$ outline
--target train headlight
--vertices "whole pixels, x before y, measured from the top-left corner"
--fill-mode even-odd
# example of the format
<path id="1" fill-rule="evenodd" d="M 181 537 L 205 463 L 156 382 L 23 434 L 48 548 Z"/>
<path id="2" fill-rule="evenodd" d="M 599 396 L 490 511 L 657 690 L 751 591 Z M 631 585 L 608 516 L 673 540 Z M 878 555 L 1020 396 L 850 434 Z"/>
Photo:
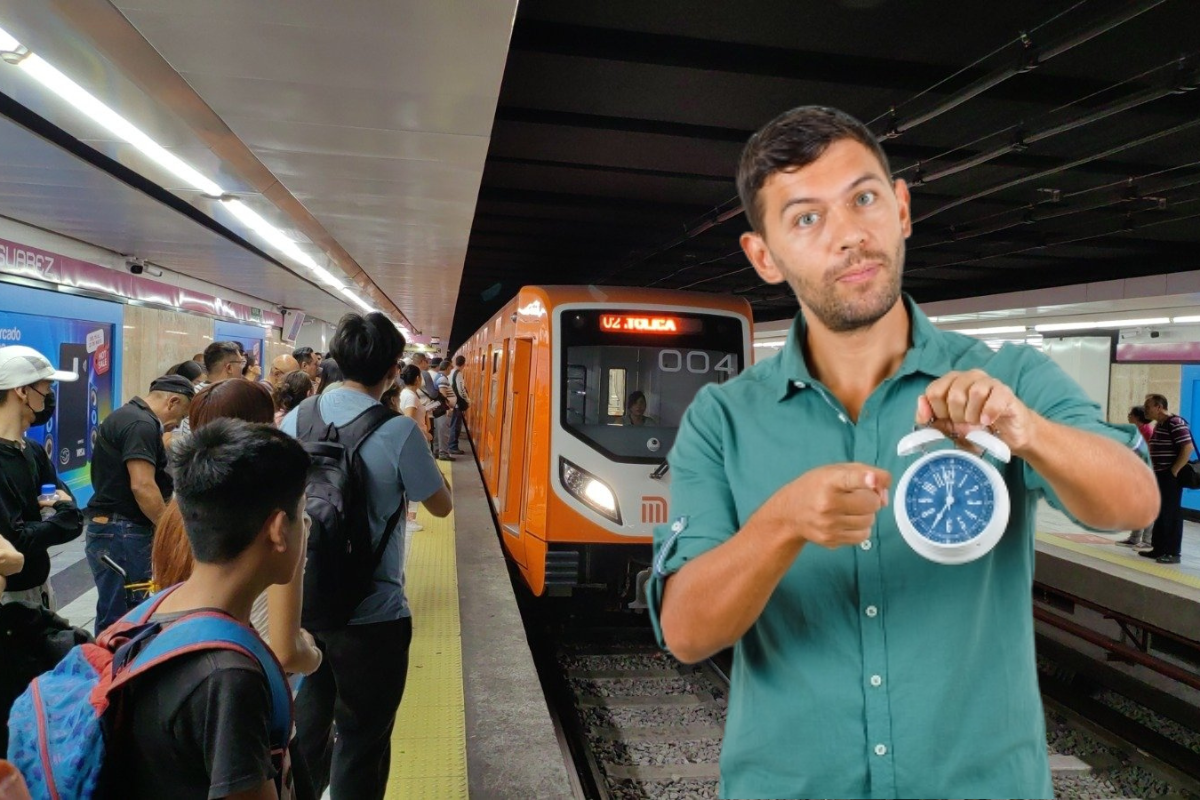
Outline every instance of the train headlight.
<path id="1" fill-rule="evenodd" d="M 615 494 L 609 486 L 591 474 L 563 458 L 560 458 L 560 474 L 562 484 L 572 495 L 597 512 L 617 523 L 621 524 L 621 516 Z"/>

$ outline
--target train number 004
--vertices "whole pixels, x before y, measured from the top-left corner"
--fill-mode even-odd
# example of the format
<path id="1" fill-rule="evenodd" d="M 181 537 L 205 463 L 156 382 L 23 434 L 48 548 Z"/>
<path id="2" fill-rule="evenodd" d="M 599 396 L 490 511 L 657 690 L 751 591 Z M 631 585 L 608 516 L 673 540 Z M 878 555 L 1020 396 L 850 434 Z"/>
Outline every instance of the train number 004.
<path id="1" fill-rule="evenodd" d="M 671 349 L 664 349 L 659 352 L 658 365 L 661 371 L 670 373 L 679 372 L 686 368 L 688 372 L 695 374 L 705 374 L 711 371 L 726 373 L 730 375 L 736 374 L 737 369 L 734 353 L 726 354 L 713 367 L 709 354 L 701 350 L 696 350 L 683 352 Z"/>

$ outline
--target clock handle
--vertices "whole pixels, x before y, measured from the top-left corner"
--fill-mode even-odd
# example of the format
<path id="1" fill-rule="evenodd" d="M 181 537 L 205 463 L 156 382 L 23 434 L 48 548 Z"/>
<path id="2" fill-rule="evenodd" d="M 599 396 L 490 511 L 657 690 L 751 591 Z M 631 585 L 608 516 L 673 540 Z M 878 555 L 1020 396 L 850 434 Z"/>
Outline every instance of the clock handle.
<path id="1" fill-rule="evenodd" d="M 1011 451 L 1007 444 L 994 435 L 984 430 L 975 430 L 965 435 L 967 440 L 980 447 L 995 458 L 1005 463 L 1011 461 Z"/>

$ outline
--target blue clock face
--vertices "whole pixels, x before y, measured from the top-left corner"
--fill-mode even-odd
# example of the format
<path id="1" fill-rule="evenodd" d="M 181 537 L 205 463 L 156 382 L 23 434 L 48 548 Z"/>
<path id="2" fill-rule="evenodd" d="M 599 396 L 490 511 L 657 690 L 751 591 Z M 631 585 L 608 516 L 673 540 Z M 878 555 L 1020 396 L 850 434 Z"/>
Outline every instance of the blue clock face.
<path id="1" fill-rule="evenodd" d="M 982 534 L 995 513 L 995 498 L 992 486 L 987 477 L 977 464 L 955 452 L 948 452 L 926 462 L 912 474 L 904 500 L 908 516 L 917 533 L 928 540 L 941 544 L 959 544 L 969 542 Z"/>

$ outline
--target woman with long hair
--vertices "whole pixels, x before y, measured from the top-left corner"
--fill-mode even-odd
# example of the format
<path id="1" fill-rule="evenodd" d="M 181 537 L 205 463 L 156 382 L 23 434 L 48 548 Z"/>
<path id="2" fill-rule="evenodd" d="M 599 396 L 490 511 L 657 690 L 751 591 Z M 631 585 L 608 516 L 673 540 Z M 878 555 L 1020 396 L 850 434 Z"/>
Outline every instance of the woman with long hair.
<path id="1" fill-rule="evenodd" d="M 262 605 L 265 601 L 268 642 L 288 673 L 311 674 L 320 666 L 322 655 L 309 634 L 300 627 L 302 604 L 303 568 L 303 563 L 289 584 L 272 586 L 255 604 L 255 617 L 261 619 Z M 193 432 L 217 418 L 234 418 L 273 426 L 275 410 L 270 391 L 261 383 L 242 380 L 228 380 L 207 387 L 193 398 L 189 411 L 189 424 Z M 178 505 L 173 499 L 156 526 L 152 550 L 152 566 L 153 582 L 156 588 L 172 586 L 185 580 L 194 569 L 194 559 Z M 238 498 L 232 497 L 229 502 L 236 503 Z"/>
<path id="2" fill-rule="evenodd" d="M 277 427 L 285 415 L 314 393 L 314 385 L 308 375 L 301 370 L 296 370 L 285 375 L 273 392 L 273 398 L 275 409 L 275 423 Z"/>
<path id="3" fill-rule="evenodd" d="M 413 419 L 428 443 L 432 441 L 432 433 L 430 432 L 426 413 L 420 399 L 418 391 L 423 381 L 423 377 L 420 368 L 414 365 L 406 365 L 399 374 L 396 386 L 399 390 L 396 398 L 394 410 Z M 416 503 L 410 503 L 406 519 L 406 530 L 415 532 L 424 529 L 416 520 Z"/>
<path id="4" fill-rule="evenodd" d="M 343 382 L 344 378 L 343 374 L 336 361 L 332 358 L 325 358 L 320 363 L 318 370 L 317 382 L 318 384 L 317 393 L 322 394 L 327 390 L 336 388 Z"/>

